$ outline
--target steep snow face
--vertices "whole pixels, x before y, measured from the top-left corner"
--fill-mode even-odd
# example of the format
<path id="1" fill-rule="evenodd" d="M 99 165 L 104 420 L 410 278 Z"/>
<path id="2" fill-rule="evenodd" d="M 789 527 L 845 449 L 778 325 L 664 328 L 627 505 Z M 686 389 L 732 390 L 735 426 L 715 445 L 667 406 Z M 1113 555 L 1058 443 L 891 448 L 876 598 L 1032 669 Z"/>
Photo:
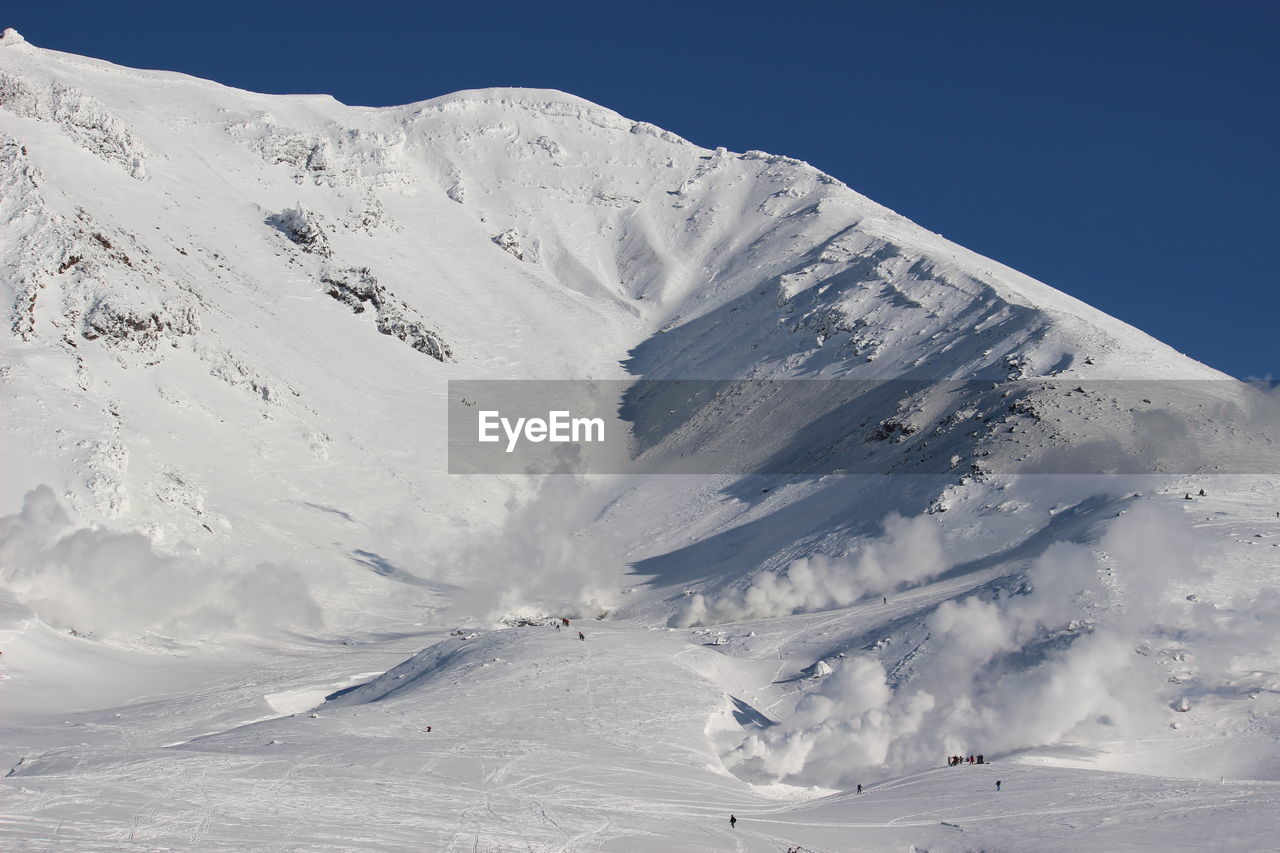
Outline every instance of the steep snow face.
<path id="1" fill-rule="evenodd" d="M 173 74 L 135 71 L 32 47 L 14 33 L 0 42 L 0 110 L 7 118 L 0 153 L 8 390 L 14 401 L 42 395 L 45 407 L 18 406 L 17 444 L 40 451 L 17 461 L 2 498 L 13 508 L 27 489 L 46 481 L 88 522 L 117 517 L 132 528 L 213 546 L 231 530 L 269 548 L 281 537 L 253 535 L 270 502 L 291 501 L 281 527 L 308 526 L 306 504 L 359 512 L 362 525 L 400 513 L 445 517 L 492 485 L 439 481 L 443 425 L 436 402 L 448 377 L 617 377 L 630 375 L 715 378 L 810 376 L 965 378 L 980 376 L 1212 377 L 1217 375 L 1080 303 L 926 232 L 797 160 L 763 154 L 703 150 L 670 133 L 558 92 L 483 89 L 390 109 L 350 108 L 325 97 L 264 97 Z M 161 497 L 176 480 L 194 496 L 177 506 Z"/>
<path id="2" fill-rule="evenodd" d="M 564 720 L 559 695 L 628 670 L 635 677 L 586 694 L 564 733 L 524 732 L 527 778 L 560 756 L 609 762 L 590 778 L 617 795 L 605 824 L 555 776 L 501 794 L 530 814 L 558 802 L 537 838 L 570 850 L 584 838 L 630 838 L 637 850 L 668 829 L 634 819 L 667 795 L 640 775 L 679 782 L 686 846 L 703 847 L 697 791 L 715 785 L 718 806 L 764 799 L 743 782 L 835 787 L 920 770 L 943 753 L 984 749 L 1005 757 L 1056 743 L 1088 747 L 1033 758 L 1190 775 L 1210 774 L 1153 756 L 1161 736 L 1193 749 L 1221 730 L 1257 747 L 1274 733 L 1274 601 L 1270 479 L 1193 478 L 1196 447 L 1246 472 L 1279 420 L 1233 381 L 1188 402 L 1105 381 L 1226 379 L 1074 299 L 931 234 L 795 159 L 707 149 L 559 91 L 475 90 L 390 109 L 349 108 L 325 96 L 267 96 L 37 49 L 9 30 L 0 39 L 0 372 L 5 438 L 0 500 L 0 638 L 18 677 L 58 698 L 57 661 L 98 661 L 125 684 L 162 683 L 172 673 L 118 646 L 192 653 L 195 671 L 231 678 L 195 641 L 218 636 L 289 709 L 338 677 L 406 662 L 332 702 L 320 717 L 236 727 L 272 712 L 239 687 L 176 687 L 135 713 L 154 754 L 140 756 L 93 712 L 149 692 L 111 687 L 77 703 L 107 748 L 79 772 L 75 751 L 23 764 L 24 808 L 44 810 L 41 781 L 103 792 L 135 761 L 174 775 L 216 754 L 252 777 L 282 739 L 299 741 L 295 755 L 380 767 L 422 748 L 406 710 L 420 703 L 474 735 L 412 791 L 470 809 L 475 789 L 499 790 L 503 771 L 477 779 L 472 754 L 504 756 L 520 706 L 494 707 L 518 690 L 549 720 Z M 800 404 L 762 381 L 729 400 L 635 395 L 626 411 L 657 455 L 750 451 L 808 476 L 462 477 L 444 474 L 447 379 L 908 380 L 832 402 L 831 416 L 774 421 Z M 1057 473 L 1101 435 L 1120 440 L 1158 430 L 1189 463 L 1149 477 L 1016 476 L 1029 460 Z M 464 632 L 417 653 L 456 624 L 491 627 L 553 613 L 605 619 L 582 640 L 548 627 Z M 1275 778 L 1275 763 L 1250 747 L 1212 765 L 1250 778 Z M 55 744 L 40 727 L 60 706 L 22 705 L 22 748 Z M 511 842 L 531 829 L 468 819 L 476 840 Z M 900 476 L 825 475 L 843 455 Z M 1199 429 L 1173 430 L 1164 413 L 1201 405 Z M 883 831 L 884 846 L 936 838 Z M 655 757 L 640 770 L 627 757 L 649 748 Z M 366 767 L 348 781 L 375 789 Z M 142 782 L 123 798 L 157 796 Z M 1063 381 L 1032 393 L 1022 381 Z M 462 837 L 438 826 L 442 847 Z"/>

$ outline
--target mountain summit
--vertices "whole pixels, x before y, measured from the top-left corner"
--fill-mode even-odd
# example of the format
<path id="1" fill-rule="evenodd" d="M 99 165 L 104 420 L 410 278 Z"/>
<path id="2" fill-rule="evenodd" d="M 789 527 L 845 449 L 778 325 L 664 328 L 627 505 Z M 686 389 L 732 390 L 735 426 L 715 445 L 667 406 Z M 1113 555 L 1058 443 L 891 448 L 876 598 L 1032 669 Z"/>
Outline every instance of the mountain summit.
<path id="1" fill-rule="evenodd" d="M 0 372 L 5 434 L 0 517 L 0 635 L 13 710 L 6 728 L 14 822 L 0 830 L 28 848 L 84 801 L 71 844 L 109 837 L 174 848 L 568 849 L 901 849 L 908 844 L 1000 848 L 1056 825 L 1045 804 L 1086 789 L 1089 827 L 1053 849 L 1114 848 L 1117 813 L 1166 842 L 1195 835 L 1194 809 L 1228 803 L 1242 832 L 1256 831 L 1276 801 L 1276 536 L 1274 401 L 1077 300 L 929 232 L 795 158 L 697 147 L 673 133 L 558 91 L 485 88 L 392 108 L 348 107 L 325 95 L 270 96 L 35 48 L 10 28 L 0 39 Z M 675 476 L 590 471 L 544 477 L 447 473 L 453 381 L 581 380 L 612 389 L 637 453 Z M 944 758 L 974 752 L 1000 762 L 1001 807 L 978 798 L 990 766 L 947 769 Z M 738 815 L 735 848 L 703 824 Z M 1186 778 L 1261 780 L 1210 788 Z"/>

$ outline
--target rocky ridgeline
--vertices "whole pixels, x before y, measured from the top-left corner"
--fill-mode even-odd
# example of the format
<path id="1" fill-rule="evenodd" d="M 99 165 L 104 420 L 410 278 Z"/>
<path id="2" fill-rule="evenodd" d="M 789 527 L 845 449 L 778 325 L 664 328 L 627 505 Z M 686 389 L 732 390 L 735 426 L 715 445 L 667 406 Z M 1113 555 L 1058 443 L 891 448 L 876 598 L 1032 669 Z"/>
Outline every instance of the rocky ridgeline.
<path id="1" fill-rule="evenodd" d="M 176 347 L 180 338 L 195 334 L 200 328 L 198 299 L 192 292 L 173 285 L 163 270 L 152 260 L 150 251 L 120 229 L 111 233 L 82 208 L 73 220 L 61 224 L 63 252 L 54 272 L 62 293 L 62 311 L 55 325 L 65 321 L 84 340 L 98 341 L 112 348 L 154 354 L 164 345 Z"/>
<path id="2" fill-rule="evenodd" d="M 76 339 L 95 340 L 121 350 L 155 353 L 162 343 L 176 344 L 177 339 L 199 330 L 198 301 L 191 293 L 170 285 L 145 248 L 124 231 L 107 229 L 82 208 L 72 218 L 52 214 L 40 193 L 41 174 L 29 163 L 25 148 L 13 140 L 0 137 L 0 188 L 3 194 L 3 230 L 21 250 L 7 270 L 16 292 L 9 311 L 9 327 L 16 336 L 28 341 L 38 335 L 38 316 L 47 317 L 57 335 L 70 347 Z"/>
<path id="3" fill-rule="evenodd" d="M 452 350 L 439 333 L 433 329 L 407 303 L 397 298 L 382 285 L 367 267 L 336 268 L 325 265 L 320 278 L 327 295 L 346 306 L 354 313 L 361 314 L 371 307 L 375 313 L 377 331 L 406 342 L 414 349 L 442 362 L 452 359 Z M 302 204 L 269 217 L 267 221 L 304 252 L 325 259 L 331 259 L 334 255 L 326 229 L 320 216 Z"/>
<path id="4" fill-rule="evenodd" d="M 333 254 L 327 233 L 318 214 L 302 204 L 266 218 L 267 223 L 278 230 L 295 245 L 303 251 L 324 258 L 330 258 Z"/>
<path id="5" fill-rule="evenodd" d="M 0 234 L 17 249 L 3 273 L 15 290 L 13 302 L 9 306 L 9 326 L 13 333 L 24 340 L 30 340 L 34 334 L 35 307 L 40 289 L 45 286 L 45 278 L 52 272 L 42 266 L 40 248 L 58 243 L 55 225 L 48 213 L 39 188 L 44 178 L 30 161 L 26 147 L 9 137 L 0 135 Z"/>
<path id="6" fill-rule="evenodd" d="M 363 129 L 342 127 L 331 123 L 320 132 L 307 132 L 279 125 L 270 114 L 259 113 L 248 120 L 231 123 L 227 129 L 231 136 L 258 154 L 266 163 L 290 168 L 295 183 L 336 188 L 360 185 L 399 188 L 410 184 L 401 153 L 405 140 L 404 131 L 397 129 L 389 134 Z"/>
<path id="7" fill-rule="evenodd" d="M 69 138 L 81 147 L 106 161 L 117 163 L 136 179 L 142 180 L 147 177 L 145 147 L 133 132 L 98 101 L 85 93 L 57 82 L 42 84 L 0 72 L 0 108 L 20 116 L 54 124 Z"/>
<path id="8" fill-rule="evenodd" d="M 368 305 L 375 310 L 377 331 L 403 341 L 416 350 L 443 362 L 452 359 L 451 348 L 436 331 L 430 329 L 405 302 L 397 299 L 380 284 L 367 267 L 325 271 L 321 279 L 328 295 L 358 314 L 363 313 Z"/>

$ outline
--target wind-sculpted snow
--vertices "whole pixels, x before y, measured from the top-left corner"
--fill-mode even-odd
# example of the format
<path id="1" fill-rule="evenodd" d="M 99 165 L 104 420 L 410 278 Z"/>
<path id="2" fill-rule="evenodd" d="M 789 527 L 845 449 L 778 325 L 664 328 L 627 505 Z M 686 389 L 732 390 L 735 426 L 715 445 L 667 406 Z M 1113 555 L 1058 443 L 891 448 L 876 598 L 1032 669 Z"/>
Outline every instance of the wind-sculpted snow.
<path id="1" fill-rule="evenodd" d="M 53 123 L 75 143 L 96 156 L 121 166 L 133 177 L 141 180 L 147 177 L 145 148 L 135 134 L 97 100 L 83 92 L 57 82 L 43 86 L 0 71 L 0 107 L 22 117 Z"/>
<path id="2" fill-rule="evenodd" d="M 270 114 L 258 113 L 252 119 L 228 125 L 227 132 L 259 154 L 268 165 L 290 167 L 294 183 L 329 187 L 368 186 L 399 188 L 408 186 L 410 181 L 401 155 L 406 139 L 403 131 L 397 128 L 390 135 L 357 128 L 345 128 L 330 124 L 315 132 L 304 132 L 277 125 Z"/>

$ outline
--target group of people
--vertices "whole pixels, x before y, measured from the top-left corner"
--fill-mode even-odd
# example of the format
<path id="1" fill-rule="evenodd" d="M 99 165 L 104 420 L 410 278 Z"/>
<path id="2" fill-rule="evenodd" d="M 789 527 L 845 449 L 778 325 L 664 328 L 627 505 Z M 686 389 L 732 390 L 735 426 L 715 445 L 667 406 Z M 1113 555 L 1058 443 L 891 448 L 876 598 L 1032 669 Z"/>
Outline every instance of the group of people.
<path id="1" fill-rule="evenodd" d="M 570 619 L 563 617 L 557 619 L 553 619 L 551 623 L 557 631 L 561 630 L 561 627 L 568 627 L 570 624 Z M 578 631 L 578 637 L 581 641 L 585 641 L 585 636 L 582 631 Z"/>

